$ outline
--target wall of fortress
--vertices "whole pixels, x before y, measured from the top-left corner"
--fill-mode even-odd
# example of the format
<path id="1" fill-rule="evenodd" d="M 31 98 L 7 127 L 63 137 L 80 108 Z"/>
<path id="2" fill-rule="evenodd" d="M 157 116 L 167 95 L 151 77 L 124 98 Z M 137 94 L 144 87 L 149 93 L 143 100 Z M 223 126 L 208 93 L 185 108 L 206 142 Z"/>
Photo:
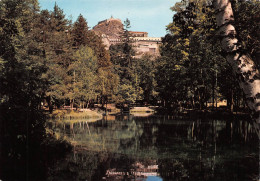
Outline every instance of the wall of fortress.
<path id="1" fill-rule="evenodd" d="M 159 47 L 161 43 L 161 38 L 143 37 L 135 37 L 133 42 L 133 46 L 136 51 L 136 57 L 139 58 L 144 54 L 149 54 L 157 57 L 158 56 L 160 55 L 159 48 Z"/>
<path id="2" fill-rule="evenodd" d="M 123 30 L 122 28 L 123 26 L 121 21 L 122 20 L 118 19 L 111 18 L 103 21 L 100 21 L 94 28 L 93 26 L 93 31 L 94 31 L 102 37 L 102 41 L 108 50 L 111 45 L 122 43 L 122 42 L 120 38 L 120 34 L 121 34 Z M 136 51 L 136 58 L 140 58 L 141 56 L 145 54 L 149 54 L 155 57 L 156 57 L 160 55 L 159 51 L 159 47 L 161 43 L 161 37 L 149 37 L 147 32 L 129 31 L 131 35 L 132 39 L 132 44 L 134 48 Z"/>

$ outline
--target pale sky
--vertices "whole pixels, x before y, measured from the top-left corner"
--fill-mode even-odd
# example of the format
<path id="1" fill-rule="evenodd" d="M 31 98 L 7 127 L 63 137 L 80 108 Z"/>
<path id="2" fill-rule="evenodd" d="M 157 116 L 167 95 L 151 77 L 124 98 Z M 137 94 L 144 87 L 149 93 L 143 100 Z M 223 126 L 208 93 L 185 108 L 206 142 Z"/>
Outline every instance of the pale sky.
<path id="1" fill-rule="evenodd" d="M 122 23 L 127 17 L 130 21 L 131 25 L 131 31 L 146 31 L 150 37 L 163 37 L 166 33 L 166 26 L 171 22 L 174 13 L 170 9 L 174 4 L 180 0 L 39 0 L 40 5 L 41 9 L 53 10 L 54 5 L 56 1 L 57 5 L 63 10 L 67 18 L 72 17 L 73 22 L 76 20 L 80 13 L 86 18 L 89 27 L 91 28 L 97 24 L 100 21 L 107 19 L 111 17 L 122 19 Z"/>

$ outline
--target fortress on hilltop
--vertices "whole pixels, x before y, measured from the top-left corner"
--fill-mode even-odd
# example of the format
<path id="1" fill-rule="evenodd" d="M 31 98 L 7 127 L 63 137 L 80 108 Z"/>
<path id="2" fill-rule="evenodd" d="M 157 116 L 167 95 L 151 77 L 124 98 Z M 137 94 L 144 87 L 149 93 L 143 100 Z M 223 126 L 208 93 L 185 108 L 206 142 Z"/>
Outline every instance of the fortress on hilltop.
<path id="1" fill-rule="evenodd" d="M 123 25 L 121 20 L 110 17 L 112 18 L 108 19 L 98 22 L 98 24 L 97 25 L 93 27 L 93 31 L 97 34 L 102 37 L 102 40 L 105 45 L 108 50 L 111 45 L 122 43 L 121 36 L 123 32 Z M 131 31 L 128 32 L 130 33 L 132 40 L 132 44 L 134 48 L 136 51 L 136 57 L 139 58 L 144 54 L 149 54 L 155 56 L 159 56 L 159 46 L 161 43 L 161 37 L 149 37 L 147 32 Z"/>

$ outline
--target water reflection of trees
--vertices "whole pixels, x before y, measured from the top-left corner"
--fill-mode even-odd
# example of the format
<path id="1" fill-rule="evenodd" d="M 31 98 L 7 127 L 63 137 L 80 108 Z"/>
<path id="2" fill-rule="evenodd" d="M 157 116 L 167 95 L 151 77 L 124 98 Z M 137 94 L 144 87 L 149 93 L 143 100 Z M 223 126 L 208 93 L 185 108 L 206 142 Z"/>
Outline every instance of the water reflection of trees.
<path id="1" fill-rule="evenodd" d="M 90 180 L 97 179 L 101 175 L 105 176 L 107 170 L 112 169 L 121 170 L 125 173 L 137 168 L 133 165 L 138 161 L 143 163 L 147 160 L 152 160 L 157 163 L 159 168 L 158 172 L 164 180 L 216 180 L 220 179 L 225 180 L 246 180 L 256 178 L 258 171 L 258 145 L 257 147 L 258 139 L 251 125 L 247 122 L 239 120 L 224 120 L 226 121 L 197 119 L 198 120 L 178 120 L 167 117 L 156 117 L 144 118 L 119 116 L 116 120 L 105 121 L 105 119 L 94 123 L 77 123 L 72 126 L 62 126 L 59 134 L 69 139 L 72 143 L 77 142 L 75 149 L 78 151 L 66 158 L 69 163 L 74 166 Z M 83 173 L 84 170 L 89 174 Z"/>
<path id="2" fill-rule="evenodd" d="M 125 120 L 124 117 L 119 117 L 120 121 L 111 121 L 101 120 L 94 123 L 89 123 L 86 121 L 78 122 L 68 125 L 60 125 L 56 130 L 56 134 L 61 137 L 69 141 L 73 144 L 79 147 L 85 147 L 90 150 L 95 151 L 109 151 L 114 152 L 125 153 L 126 148 L 131 148 L 131 151 L 136 152 L 139 138 L 142 133 L 142 129 L 136 124 L 134 120 L 128 120 L 130 119 Z"/>
<path id="3" fill-rule="evenodd" d="M 231 120 L 220 121 L 212 120 L 197 120 L 184 124 L 179 124 L 178 126 L 160 125 L 158 130 L 160 134 L 157 136 L 159 137 L 158 144 L 179 145 L 174 147 L 172 152 L 175 156 L 169 160 L 170 159 L 163 158 L 158 160 L 160 167 L 159 166 L 160 175 L 166 180 L 216 180 L 220 179 L 229 180 L 250 180 L 253 178 L 257 178 L 258 170 L 258 147 L 253 144 L 258 143 L 258 139 L 251 125 L 247 121 Z M 172 139 L 162 139 L 166 135 Z M 181 148 L 180 152 L 177 150 Z"/>
<path id="4" fill-rule="evenodd" d="M 67 155 L 65 159 L 58 162 L 51 168 L 49 174 L 48 181 L 57 180 L 69 181 L 74 180 L 72 181 L 91 180 L 102 180 L 102 175 L 104 174 L 105 170 L 102 169 L 101 164 L 102 166 L 102 161 L 107 159 L 108 155 L 100 153 L 98 154 L 94 152 L 87 151 L 84 151 L 80 152 L 75 152 L 72 154 Z M 100 176 L 96 175 L 99 174 Z"/>

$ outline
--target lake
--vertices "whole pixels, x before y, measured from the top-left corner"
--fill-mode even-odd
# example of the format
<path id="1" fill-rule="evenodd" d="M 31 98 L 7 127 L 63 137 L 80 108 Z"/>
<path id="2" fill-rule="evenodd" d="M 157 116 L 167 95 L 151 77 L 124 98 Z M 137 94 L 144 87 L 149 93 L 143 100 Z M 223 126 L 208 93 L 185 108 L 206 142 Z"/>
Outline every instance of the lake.
<path id="1" fill-rule="evenodd" d="M 251 124 L 242 120 L 224 120 L 181 118 L 176 118 L 172 116 L 150 115 L 140 115 L 136 116 L 132 115 L 119 115 L 117 116 L 108 116 L 94 122 L 87 120 L 74 121 L 70 124 L 59 124 L 53 125 L 53 129 L 57 137 L 69 141 L 73 146 L 73 150 L 67 154 L 65 158 L 54 162 L 49 169 L 48 180 L 83 181 L 100 181 L 105 180 L 109 181 L 126 180 L 146 181 L 213 180 L 241 180 L 241 181 L 258 179 L 259 171 L 259 145 L 258 138 Z"/>

